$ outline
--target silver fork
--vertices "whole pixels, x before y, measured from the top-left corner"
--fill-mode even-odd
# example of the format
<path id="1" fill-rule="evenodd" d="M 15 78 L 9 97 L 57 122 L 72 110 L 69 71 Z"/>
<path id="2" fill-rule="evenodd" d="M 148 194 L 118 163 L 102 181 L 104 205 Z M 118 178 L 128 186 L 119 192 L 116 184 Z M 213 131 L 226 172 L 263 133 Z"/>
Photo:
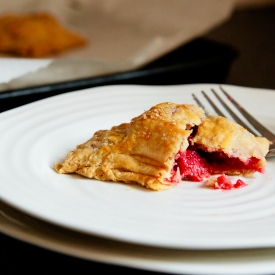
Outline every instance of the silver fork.
<path id="1" fill-rule="evenodd" d="M 255 129 L 253 129 L 241 120 L 236 114 L 225 102 L 214 89 L 211 89 L 212 92 L 222 105 L 228 112 L 237 123 L 241 125 L 254 135 L 259 137 L 259 134 L 267 139 L 273 143 L 269 146 L 269 151 L 265 157 L 275 157 L 275 135 L 259 122 L 252 116 L 225 91 L 224 88 L 220 87 L 221 90 L 224 94 L 230 103 L 237 108 L 242 115 L 246 118 Z M 206 99 L 218 115 L 225 117 L 226 116 L 203 90 L 202 93 Z M 196 101 L 197 105 L 201 107 L 205 111 L 206 115 L 209 115 L 209 112 L 195 94 L 192 94 L 195 101 Z M 255 131 L 257 129 L 258 133 Z"/>

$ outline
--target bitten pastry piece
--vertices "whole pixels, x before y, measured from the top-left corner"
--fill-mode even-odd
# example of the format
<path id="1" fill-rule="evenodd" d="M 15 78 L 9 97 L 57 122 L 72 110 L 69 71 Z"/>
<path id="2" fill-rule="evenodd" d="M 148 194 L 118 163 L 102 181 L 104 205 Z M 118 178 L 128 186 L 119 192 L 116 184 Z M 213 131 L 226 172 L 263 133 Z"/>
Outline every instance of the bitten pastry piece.
<path id="1" fill-rule="evenodd" d="M 84 176 L 101 180 L 121 181 L 127 183 L 135 183 L 153 190 L 162 190 L 178 183 L 181 179 L 181 175 L 176 160 L 181 153 L 185 152 L 189 145 L 188 138 L 193 133 L 193 128 L 201 123 L 204 116 L 204 112 L 199 107 L 189 104 L 180 105 L 172 103 L 161 103 L 153 107 L 139 116 L 132 119 L 131 123 L 126 123 L 111 128 L 111 130 L 103 130 L 96 132 L 92 138 L 82 145 L 77 146 L 76 150 L 69 152 L 65 160 L 62 164 L 56 164 L 55 168 L 58 173 L 77 173 Z"/>
<path id="2" fill-rule="evenodd" d="M 69 152 L 63 164 L 56 164 L 55 168 L 58 173 L 77 173 L 84 176 L 101 180 L 119 181 L 127 183 L 136 183 L 153 190 L 162 190 L 178 183 L 183 179 L 195 181 L 202 181 L 215 174 L 240 175 L 244 176 L 253 174 L 257 172 L 263 173 L 266 162 L 265 157 L 269 147 L 269 141 L 261 137 L 256 137 L 241 126 L 223 117 L 213 116 L 205 118 L 203 111 L 198 106 L 185 104 L 179 105 L 172 103 L 160 103 L 129 122 L 113 127 L 109 130 L 101 130 L 95 133 L 93 137 L 85 143 L 77 146 L 76 150 Z"/>
<path id="3" fill-rule="evenodd" d="M 205 119 L 198 127 L 196 134 L 190 141 L 194 145 L 189 147 L 196 152 L 199 156 L 206 160 L 209 166 L 209 173 L 214 174 L 241 175 L 243 176 L 250 175 L 256 172 L 263 173 L 266 162 L 265 157 L 269 148 L 269 142 L 266 138 L 260 137 L 256 137 L 249 132 L 237 123 L 233 122 L 226 118 L 218 116 L 210 116 Z"/>
<path id="4" fill-rule="evenodd" d="M 72 48 L 82 46 L 87 42 L 79 35 L 68 30 L 61 26 L 59 22 L 54 17 L 49 14 L 43 13 L 38 13 L 36 14 L 18 15 L 14 14 L 10 14 L 0 17 L 0 53 L 25 57 L 43 57 L 59 53 Z"/>

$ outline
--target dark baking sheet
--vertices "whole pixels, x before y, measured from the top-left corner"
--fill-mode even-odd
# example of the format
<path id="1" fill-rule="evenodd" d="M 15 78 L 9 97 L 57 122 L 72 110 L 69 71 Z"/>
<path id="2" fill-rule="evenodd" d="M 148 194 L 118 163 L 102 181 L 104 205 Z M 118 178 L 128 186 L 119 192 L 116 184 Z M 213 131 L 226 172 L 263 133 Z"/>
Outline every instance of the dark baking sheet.
<path id="1" fill-rule="evenodd" d="M 228 74 L 232 63 L 238 55 L 237 51 L 229 45 L 223 44 L 213 41 L 200 38 L 188 43 L 147 65 L 137 70 L 95 77 L 81 79 L 77 80 L 38 86 L 6 91 L 0 93 L 0 112 L 51 96 L 92 87 L 107 85 L 126 84 L 151 85 L 168 85 L 198 83 L 224 83 Z"/>

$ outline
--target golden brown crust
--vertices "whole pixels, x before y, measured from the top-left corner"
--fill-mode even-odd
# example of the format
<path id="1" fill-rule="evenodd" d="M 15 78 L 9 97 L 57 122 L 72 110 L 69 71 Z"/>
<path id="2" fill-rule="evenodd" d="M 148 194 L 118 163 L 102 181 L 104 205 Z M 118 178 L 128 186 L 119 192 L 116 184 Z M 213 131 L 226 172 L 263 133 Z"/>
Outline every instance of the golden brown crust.
<path id="1" fill-rule="evenodd" d="M 179 105 L 172 103 L 163 103 L 155 106 L 141 115 L 135 118 L 128 124 L 127 123 L 114 127 L 110 130 L 99 131 L 88 141 L 81 145 L 77 146 L 76 150 L 69 152 L 66 159 L 62 165 L 56 164 L 55 168 L 58 173 L 77 173 L 87 177 L 102 180 L 123 181 L 121 182 L 130 183 L 134 182 L 153 190 L 160 190 L 168 188 L 171 184 L 165 180 L 170 177 L 170 173 L 174 163 L 174 158 L 179 150 L 185 150 L 189 144 L 187 139 L 192 131 L 191 127 L 200 124 L 204 117 L 204 113 L 200 108 L 193 105 Z"/>
<path id="2" fill-rule="evenodd" d="M 83 46 L 86 42 L 84 38 L 77 34 L 65 29 L 52 15 L 44 13 L 39 13 L 35 14 L 19 15 L 14 14 L 10 14 L 0 17 L 0 52 L 6 54 L 14 55 L 24 57 L 43 57 L 62 52 L 75 47 Z"/>
<path id="3" fill-rule="evenodd" d="M 252 157 L 259 159 L 258 168 L 264 168 L 266 161 L 265 156 L 268 151 L 269 146 L 269 142 L 266 138 L 260 137 L 256 137 L 241 126 L 237 123 L 233 122 L 226 118 L 218 116 L 210 116 L 205 119 L 199 126 L 196 134 L 192 141 L 192 143 L 197 145 L 201 148 L 209 152 L 213 151 L 217 151 L 225 153 L 229 158 L 238 158 L 242 161 L 245 162 Z M 228 173 L 232 174 L 241 175 L 252 173 L 255 171 L 238 171 L 224 171 L 224 173 Z"/>

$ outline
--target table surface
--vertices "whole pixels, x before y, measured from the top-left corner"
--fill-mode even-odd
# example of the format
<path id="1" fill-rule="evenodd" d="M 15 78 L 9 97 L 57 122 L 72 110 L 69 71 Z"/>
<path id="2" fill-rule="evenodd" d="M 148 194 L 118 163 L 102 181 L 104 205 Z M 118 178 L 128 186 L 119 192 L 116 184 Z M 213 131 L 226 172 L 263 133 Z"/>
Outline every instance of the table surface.
<path id="1" fill-rule="evenodd" d="M 222 42 L 226 42 L 234 47 L 239 51 L 240 55 L 234 62 L 229 73 L 226 83 L 235 85 L 275 89 L 275 79 L 274 75 L 275 69 L 275 41 L 274 37 L 275 29 L 275 7 L 273 8 L 249 10 L 235 12 L 230 20 L 205 35 L 206 38 L 210 38 Z M 27 271 L 31 274 L 37 271 L 37 267 L 45 273 L 54 271 L 60 268 L 65 272 L 72 270 L 76 270 L 80 273 L 86 271 L 97 274 L 99 269 L 101 273 L 110 272 L 131 272 L 131 274 L 162 274 L 155 272 L 143 271 L 130 268 L 114 266 L 85 260 L 61 254 L 21 241 L 0 233 L 0 242 L 1 246 L 0 253 L 0 274 L 17 274 L 18 272 Z"/>
<path id="2" fill-rule="evenodd" d="M 275 89 L 275 79 L 274 75 L 275 69 L 275 41 L 274 37 L 275 29 L 275 5 L 274 7 L 241 11 L 236 12 L 229 21 L 213 30 L 205 36 L 214 40 L 231 44 L 235 48 L 239 51 L 239 57 L 233 64 L 226 82 L 228 84 L 251 87 Z"/>

